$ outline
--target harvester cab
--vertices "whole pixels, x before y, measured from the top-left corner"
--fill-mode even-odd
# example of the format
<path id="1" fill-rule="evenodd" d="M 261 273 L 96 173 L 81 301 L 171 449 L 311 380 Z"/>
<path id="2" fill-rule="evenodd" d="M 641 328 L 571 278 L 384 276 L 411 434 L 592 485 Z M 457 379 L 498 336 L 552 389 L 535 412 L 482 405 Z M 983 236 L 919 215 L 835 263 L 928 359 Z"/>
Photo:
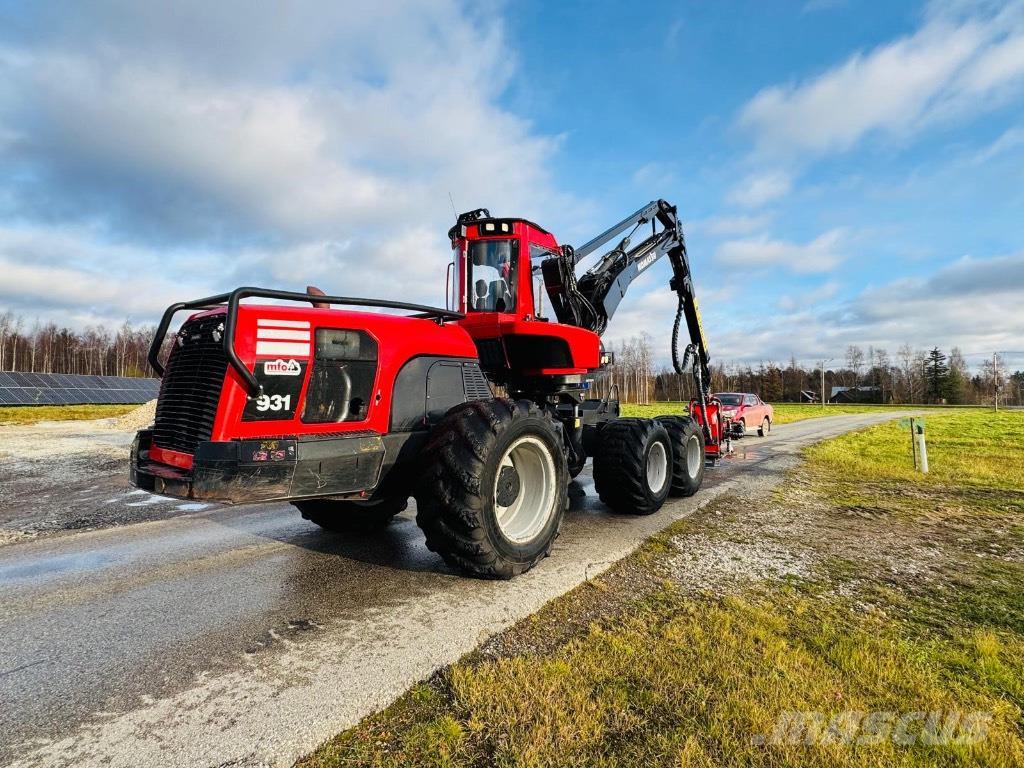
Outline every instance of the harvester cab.
<path id="1" fill-rule="evenodd" d="M 448 309 L 392 301 L 250 288 L 172 305 L 163 315 L 148 360 L 162 380 L 154 426 L 138 433 L 132 450 L 131 479 L 136 487 L 170 496 L 227 502 L 288 501 L 311 521 L 330 531 L 384 526 L 414 498 L 427 545 L 453 567 L 479 577 L 511 578 L 548 555 L 567 506 L 567 486 L 592 456 L 595 487 L 603 502 L 621 514 L 651 514 L 671 495 L 691 495 L 701 486 L 706 460 L 721 456 L 727 431 L 709 391 L 708 354 L 676 208 L 659 199 L 578 248 L 559 245 L 551 233 L 524 218 L 493 218 L 485 208 L 460 215 L 449 233 L 454 255 L 448 274 Z M 677 372 L 692 371 L 696 394 L 689 415 L 622 419 L 614 387 L 602 398 L 590 397 L 593 380 L 609 362 L 600 338 L 631 282 L 666 254 L 674 270 L 671 285 L 679 297 L 671 350 Z M 593 254 L 597 263 L 577 279 L 576 264 Z M 169 334 L 176 313 L 192 312 L 176 333 Z M 684 318 L 689 341 L 680 355 L 678 340 Z M 633 235 L 650 224 L 650 230 L 633 246 Z"/>
<path id="2" fill-rule="evenodd" d="M 544 289 L 535 277 L 543 260 L 557 256 L 561 252 L 554 236 L 533 222 L 521 219 L 494 219 L 485 208 L 460 215 L 449 233 L 453 248 L 453 260 L 450 269 L 454 276 L 451 304 L 465 316 L 456 322 L 473 338 L 479 352 L 481 365 L 491 380 L 528 396 L 539 390 L 582 389 L 586 376 L 602 366 L 600 337 L 589 330 L 555 322 L 544 316 Z"/>

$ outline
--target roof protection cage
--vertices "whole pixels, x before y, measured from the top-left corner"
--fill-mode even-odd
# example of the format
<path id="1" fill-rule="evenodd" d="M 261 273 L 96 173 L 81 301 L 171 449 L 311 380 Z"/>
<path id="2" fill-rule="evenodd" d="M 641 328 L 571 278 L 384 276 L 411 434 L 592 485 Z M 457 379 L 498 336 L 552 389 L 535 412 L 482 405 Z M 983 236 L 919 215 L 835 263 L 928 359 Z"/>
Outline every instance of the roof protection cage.
<path id="1" fill-rule="evenodd" d="M 303 303 L 314 301 L 327 304 L 395 309 L 413 312 L 415 317 L 439 321 L 456 320 L 465 316 L 460 313 L 424 305 L 375 299 L 333 296 L 313 296 L 303 293 L 248 287 L 240 287 L 231 292 L 186 302 L 180 302 L 170 305 L 164 313 L 156 332 L 148 354 L 148 361 L 158 376 L 163 376 L 165 369 L 159 358 L 159 353 L 175 313 L 184 310 L 213 309 L 226 304 L 227 310 L 223 342 L 225 353 L 229 363 L 243 380 L 250 397 L 258 396 L 262 388 L 255 376 L 239 358 L 234 348 L 234 339 L 238 306 L 242 299 L 255 297 Z"/>

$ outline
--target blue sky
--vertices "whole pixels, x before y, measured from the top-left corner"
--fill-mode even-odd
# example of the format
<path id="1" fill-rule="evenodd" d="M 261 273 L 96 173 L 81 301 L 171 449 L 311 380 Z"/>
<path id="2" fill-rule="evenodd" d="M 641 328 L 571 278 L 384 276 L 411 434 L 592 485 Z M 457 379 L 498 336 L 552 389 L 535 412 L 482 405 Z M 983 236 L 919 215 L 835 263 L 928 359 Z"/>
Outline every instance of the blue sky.
<path id="1" fill-rule="evenodd" d="M 850 342 L 889 349 L 960 345 L 974 363 L 993 351 L 1024 350 L 1024 7 L 1018 2 L 876 3 L 835 0 L 715 3 L 475 3 L 446 0 L 383 0 L 369 5 L 302 0 L 259 11 L 242 2 L 23 4 L 0 0 L 0 309 L 75 325 L 152 321 L 169 301 L 251 283 L 297 289 L 313 281 L 328 291 L 442 303 L 451 204 L 534 218 L 565 242 L 578 243 L 655 197 L 680 205 L 713 355 L 733 362 L 841 357 Z M 675 303 L 663 264 L 636 284 L 606 334 L 610 342 L 646 331 L 664 356 Z M 1006 355 L 1009 365 L 1024 368 L 1024 355 Z"/>

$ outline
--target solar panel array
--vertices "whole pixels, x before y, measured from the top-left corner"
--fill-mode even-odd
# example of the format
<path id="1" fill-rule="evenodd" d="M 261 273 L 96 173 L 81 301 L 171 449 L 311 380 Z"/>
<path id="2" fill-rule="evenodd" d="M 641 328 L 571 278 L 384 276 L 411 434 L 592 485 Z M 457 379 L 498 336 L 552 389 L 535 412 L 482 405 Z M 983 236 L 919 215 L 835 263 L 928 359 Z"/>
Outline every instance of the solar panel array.
<path id="1" fill-rule="evenodd" d="M 0 405 L 132 404 L 143 403 L 158 397 L 160 379 L 107 376 L 10 372 L 0 372 Z"/>

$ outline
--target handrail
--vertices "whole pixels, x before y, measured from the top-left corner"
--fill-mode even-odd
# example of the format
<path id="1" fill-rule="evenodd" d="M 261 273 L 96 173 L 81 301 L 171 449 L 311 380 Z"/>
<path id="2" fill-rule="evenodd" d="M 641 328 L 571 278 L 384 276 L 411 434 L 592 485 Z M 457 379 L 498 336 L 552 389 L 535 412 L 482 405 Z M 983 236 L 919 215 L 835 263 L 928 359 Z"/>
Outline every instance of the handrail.
<path id="1" fill-rule="evenodd" d="M 165 367 L 159 362 L 159 353 L 174 315 L 183 309 L 211 309 L 225 304 L 227 309 L 223 341 L 225 353 L 229 363 L 243 380 L 250 398 L 258 396 L 262 388 L 252 371 L 248 369 L 239 357 L 234 347 L 234 340 L 238 306 L 243 298 L 266 298 L 307 303 L 314 299 L 319 303 L 340 305 L 373 307 L 404 310 L 417 313 L 415 317 L 440 321 L 461 319 L 465 315 L 453 311 L 417 304 L 376 299 L 334 296 L 311 296 L 305 293 L 250 287 L 240 287 L 229 293 L 220 294 L 196 300 L 172 304 L 164 312 L 148 354 L 148 362 L 160 378 L 165 374 Z"/>

